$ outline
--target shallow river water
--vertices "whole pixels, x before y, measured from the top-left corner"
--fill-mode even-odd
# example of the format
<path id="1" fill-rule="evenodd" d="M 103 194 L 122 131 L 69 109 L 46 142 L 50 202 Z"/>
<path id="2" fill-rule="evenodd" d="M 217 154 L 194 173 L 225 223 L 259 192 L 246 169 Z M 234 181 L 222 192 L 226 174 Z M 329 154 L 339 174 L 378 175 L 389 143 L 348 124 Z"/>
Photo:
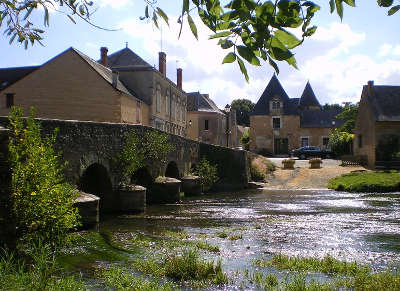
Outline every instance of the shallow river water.
<path id="1" fill-rule="evenodd" d="M 219 247 L 219 253 L 210 253 L 204 252 L 203 257 L 210 259 L 221 259 L 224 271 L 231 275 L 252 267 L 255 259 L 269 259 L 275 254 L 281 253 L 292 256 L 319 257 L 329 254 L 339 259 L 368 264 L 377 270 L 400 265 L 400 194 L 353 194 L 329 191 L 250 190 L 242 193 L 232 193 L 209 195 L 193 198 L 186 198 L 179 204 L 148 206 L 145 213 L 136 215 L 105 216 L 99 227 L 100 231 L 127 238 L 133 237 L 138 234 L 153 236 L 157 236 L 169 231 L 185 233 L 188 240 L 200 238 L 208 243 Z M 227 237 L 220 237 L 219 233 L 226 233 Z M 234 235 L 238 239 L 231 239 Z"/>

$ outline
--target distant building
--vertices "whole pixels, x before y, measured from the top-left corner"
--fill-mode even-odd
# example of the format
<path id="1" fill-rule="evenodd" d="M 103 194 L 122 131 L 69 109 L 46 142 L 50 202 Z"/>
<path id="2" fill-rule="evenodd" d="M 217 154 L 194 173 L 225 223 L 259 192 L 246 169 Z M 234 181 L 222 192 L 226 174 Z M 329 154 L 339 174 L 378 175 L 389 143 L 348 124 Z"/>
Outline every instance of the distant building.
<path id="1" fill-rule="evenodd" d="M 274 74 L 250 115 L 250 150 L 257 152 L 262 152 L 277 155 L 287 155 L 293 149 L 305 146 L 319 146 L 325 148 L 328 146 L 329 136 L 334 128 L 342 125 L 343 121 L 337 120 L 336 115 L 340 113 L 340 110 L 322 110 L 321 106 L 311 87 L 310 83 L 308 82 L 300 98 L 290 98 L 281 85 L 275 74 Z"/>
<path id="2" fill-rule="evenodd" d="M 394 137 L 400 140 L 400 86 L 375 86 L 373 81 L 369 81 L 367 85 L 363 86 L 359 108 L 359 112 L 356 121 L 355 128 L 354 155 L 366 155 L 368 159 L 368 166 L 374 167 L 377 161 L 385 159 L 380 151 L 376 151 L 381 143 L 385 143 Z"/>
<path id="3" fill-rule="evenodd" d="M 187 136 L 192 139 L 207 143 L 230 147 L 235 147 L 238 145 L 237 136 L 236 111 L 228 107 L 221 111 L 211 99 L 208 94 L 202 94 L 197 92 L 188 93 L 187 113 L 188 119 Z"/>
<path id="4" fill-rule="evenodd" d="M 31 106 L 36 107 L 36 116 L 42 118 L 108 122 L 124 122 L 148 125 L 149 106 L 145 103 L 131 90 L 124 85 L 115 73 L 90 58 L 74 48 L 70 48 L 38 67 L 0 68 L 0 115 L 9 115 L 11 106 L 15 105 L 24 108 L 26 114 Z"/>

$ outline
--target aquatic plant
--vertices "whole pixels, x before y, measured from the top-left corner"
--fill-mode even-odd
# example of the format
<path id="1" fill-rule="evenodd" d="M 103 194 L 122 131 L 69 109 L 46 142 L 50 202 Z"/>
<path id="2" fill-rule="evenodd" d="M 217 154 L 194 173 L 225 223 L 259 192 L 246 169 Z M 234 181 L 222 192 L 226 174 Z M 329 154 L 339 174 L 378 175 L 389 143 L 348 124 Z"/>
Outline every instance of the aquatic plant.
<path id="1" fill-rule="evenodd" d="M 217 237 L 222 238 L 227 238 L 228 236 L 229 235 L 225 232 L 220 232 L 216 234 Z"/>
<path id="2" fill-rule="evenodd" d="M 242 234 L 233 234 L 235 235 L 231 235 L 227 238 L 232 241 L 242 239 Z"/>
<path id="3" fill-rule="evenodd" d="M 355 262 L 340 261 L 336 259 L 329 255 L 327 255 L 321 259 L 317 258 L 309 257 L 292 257 L 280 254 L 274 256 L 271 260 L 267 261 L 263 260 L 257 260 L 253 263 L 257 266 L 262 267 L 273 266 L 280 270 L 285 270 L 301 272 L 304 271 L 317 271 L 322 273 L 331 274 L 338 274 L 342 275 L 353 276 L 360 273 L 367 273 L 371 271 L 369 267 L 365 265 L 361 265 Z"/>

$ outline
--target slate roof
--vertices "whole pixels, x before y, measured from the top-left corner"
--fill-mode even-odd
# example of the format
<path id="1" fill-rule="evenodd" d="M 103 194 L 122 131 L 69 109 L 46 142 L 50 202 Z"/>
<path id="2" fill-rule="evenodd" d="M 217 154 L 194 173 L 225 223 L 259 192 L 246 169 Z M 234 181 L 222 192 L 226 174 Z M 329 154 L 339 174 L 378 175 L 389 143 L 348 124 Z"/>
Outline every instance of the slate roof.
<path id="1" fill-rule="evenodd" d="M 300 111 L 300 128 L 322 128 L 339 127 L 343 125 L 345 121 L 335 118 L 342 110 L 338 109 L 333 109 L 331 110 L 304 110 Z M 332 125 L 333 120 L 335 123 L 333 127 L 333 123 Z"/>
<path id="2" fill-rule="evenodd" d="M 187 93 L 188 98 L 187 99 L 187 111 L 211 112 L 222 114 L 224 114 L 223 113 L 213 101 L 208 97 L 204 94 L 202 94 L 198 92 L 190 92 L 192 93 Z"/>
<path id="3" fill-rule="evenodd" d="M 274 97 L 278 97 L 282 100 L 284 104 L 284 112 L 286 115 L 285 109 L 288 108 L 293 109 L 292 106 L 294 104 L 288 105 L 285 102 L 289 101 L 289 97 L 283 88 L 275 74 L 274 74 L 267 86 L 254 108 L 250 114 L 253 115 L 268 115 L 270 112 L 269 107 L 269 103 Z"/>
<path id="4" fill-rule="evenodd" d="M 373 85 L 374 94 L 368 96 L 371 106 L 375 116 L 375 121 L 400 121 L 400 86 L 379 86 Z M 364 86 L 364 90 L 368 90 L 368 86 Z"/>
<path id="5" fill-rule="evenodd" d="M 11 85 L 14 83 L 27 75 L 40 67 L 41 66 L 30 66 L 28 67 L 24 67 L 4 68 L 0 69 L 0 90 L 2 90 Z"/>
<path id="6" fill-rule="evenodd" d="M 72 50 L 76 53 L 88 63 L 94 70 L 110 84 L 112 85 L 112 70 L 102 65 L 96 61 L 92 59 L 78 50 L 74 48 L 69 48 Z M 118 80 L 117 84 L 116 89 L 126 94 L 131 96 L 135 96 L 134 92 L 132 92 L 126 88 L 124 84 L 119 80 Z"/>
<path id="7" fill-rule="evenodd" d="M 121 50 L 114 53 L 110 55 L 108 55 L 108 66 L 111 68 L 117 67 L 136 66 L 153 67 L 145 61 L 139 56 L 131 50 L 129 48 L 125 48 Z"/>
<path id="8" fill-rule="evenodd" d="M 304 107 L 315 106 L 321 107 L 321 106 L 313 91 L 313 90 L 309 82 L 307 82 L 306 86 L 301 96 L 299 103 L 300 106 L 304 108 Z"/>

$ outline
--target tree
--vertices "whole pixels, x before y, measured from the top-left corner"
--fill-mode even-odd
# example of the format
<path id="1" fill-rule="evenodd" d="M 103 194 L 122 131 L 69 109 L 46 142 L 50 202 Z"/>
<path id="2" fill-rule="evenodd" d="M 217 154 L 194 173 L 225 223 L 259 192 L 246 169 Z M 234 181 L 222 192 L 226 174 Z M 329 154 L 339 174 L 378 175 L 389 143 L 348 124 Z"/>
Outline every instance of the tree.
<path id="1" fill-rule="evenodd" d="M 24 243 L 30 240 L 42 240 L 53 246 L 63 242 L 67 231 L 79 225 L 79 215 L 77 210 L 73 205 L 79 193 L 73 186 L 65 181 L 63 174 L 64 165 L 60 165 L 58 154 L 54 152 L 53 146 L 56 138 L 56 131 L 49 137 L 42 139 L 40 124 L 34 120 L 34 110 L 31 109 L 30 117 L 24 121 L 22 108 L 13 107 L 9 116 L 10 126 L 13 136 L 9 144 L 10 160 L 12 167 L 12 186 L 13 210 L 19 235 Z"/>
<path id="2" fill-rule="evenodd" d="M 240 140 L 242 145 L 245 150 L 249 150 L 250 146 L 250 130 L 247 130 L 243 135 Z"/>
<path id="3" fill-rule="evenodd" d="M 346 122 L 340 127 L 336 129 L 331 133 L 329 141 L 329 148 L 339 156 L 345 154 L 347 154 L 351 152 L 352 143 L 354 139 L 354 134 L 355 122 L 358 112 L 359 108 L 359 104 L 345 103 L 344 110 L 335 117 Z"/>
<path id="4" fill-rule="evenodd" d="M 304 0 L 277 0 L 273 1 L 233 0 L 223 7 L 219 0 L 182 0 L 182 7 L 178 21 L 181 25 L 180 34 L 185 21 L 189 26 L 193 34 L 197 39 L 197 28 L 191 15 L 197 14 L 205 25 L 214 33 L 210 38 L 219 40 L 218 45 L 225 50 L 230 50 L 221 63 L 231 63 L 236 61 L 242 73 L 248 82 L 248 75 L 244 60 L 253 65 L 259 66 L 261 61 L 268 62 L 279 74 L 279 69 L 276 61 L 285 61 L 290 65 L 297 68 L 295 57 L 291 50 L 299 45 L 316 31 L 317 27 L 311 24 L 315 14 L 321 9 L 315 2 Z M 27 47 L 30 42 L 40 41 L 44 32 L 31 22 L 31 14 L 33 10 L 43 9 L 45 26 L 49 26 L 49 8 L 60 6 L 65 14 L 74 22 L 77 17 L 93 25 L 90 19 L 93 1 L 83 0 L 33 0 L 27 1 L 19 0 L 1 0 L 0 5 L 0 27 L 4 23 L 11 42 L 16 39 Z M 168 24 L 169 20 L 167 15 L 157 4 L 158 0 L 144 0 L 145 6 L 143 20 L 151 20 L 158 28 L 158 22 L 160 18 Z M 355 8 L 355 0 L 324 0 L 329 1 L 331 14 L 336 11 L 340 18 L 343 19 L 344 4 Z M 400 5 L 395 5 L 393 0 L 377 0 L 378 6 L 388 8 L 388 15 L 392 15 L 400 9 Z M 287 29 L 298 28 L 303 32 L 300 39 Z"/>
<path id="5" fill-rule="evenodd" d="M 344 109 L 342 105 L 341 107 L 341 105 L 336 103 L 334 104 L 329 104 L 327 103 L 321 107 L 323 108 L 321 109 L 326 110 L 334 110 L 334 109 L 338 110 L 342 110 Z"/>
<path id="6" fill-rule="evenodd" d="M 231 104 L 231 108 L 236 110 L 236 114 L 237 122 L 238 125 L 249 126 L 250 126 L 250 118 L 249 114 L 253 109 L 255 105 L 251 100 L 245 99 L 235 99 L 237 100 L 233 100 Z"/>

